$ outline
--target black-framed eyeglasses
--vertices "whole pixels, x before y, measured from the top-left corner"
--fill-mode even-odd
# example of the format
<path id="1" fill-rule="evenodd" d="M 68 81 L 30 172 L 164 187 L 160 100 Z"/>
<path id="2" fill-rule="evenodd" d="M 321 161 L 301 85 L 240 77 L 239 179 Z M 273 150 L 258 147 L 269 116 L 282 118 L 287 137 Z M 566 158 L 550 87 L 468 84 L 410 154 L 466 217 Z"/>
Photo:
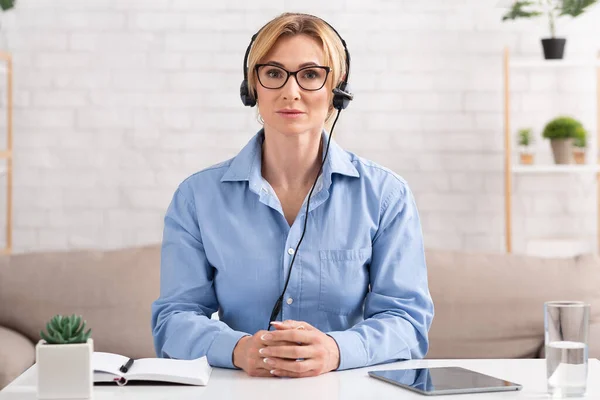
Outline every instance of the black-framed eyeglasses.
<path id="1" fill-rule="evenodd" d="M 294 72 L 290 72 L 283 68 L 272 64 L 257 64 L 255 68 L 259 83 L 264 87 L 268 89 L 278 89 L 283 87 L 287 82 L 291 74 L 295 78 L 299 86 L 303 89 L 309 91 L 315 91 L 320 89 L 324 86 L 330 71 L 330 67 L 324 66 L 310 66 L 302 68 Z"/>

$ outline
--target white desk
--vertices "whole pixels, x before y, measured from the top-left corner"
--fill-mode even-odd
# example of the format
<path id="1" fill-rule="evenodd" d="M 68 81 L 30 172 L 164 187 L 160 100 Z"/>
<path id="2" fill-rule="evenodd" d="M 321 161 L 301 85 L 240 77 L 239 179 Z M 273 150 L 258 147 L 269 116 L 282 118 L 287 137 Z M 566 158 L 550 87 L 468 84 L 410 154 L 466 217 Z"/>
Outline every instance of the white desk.
<path id="1" fill-rule="evenodd" d="M 546 372 L 545 359 L 480 360 L 416 360 L 387 364 L 360 369 L 329 373 L 318 377 L 298 379 L 272 378 L 251 378 L 241 371 L 214 368 L 207 387 L 176 386 L 95 386 L 94 391 L 94 400 L 113 399 L 142 399 L 146 400 L 171 399 L 216 399 L 223 400 L 236 399 L 259 400 L 271 399 L 296 400 L 341 399 L 345 400 L 360 399 L 416 399 L 421 400 L 429 398 L 418 394 L 372 378 L 367 375 L 367 370 L 447 366 L 460 366 L 522 384 L 522 391 L 455 395 L 446 395 L 438 398 L 442 400 L 493 399 L 541 399 L 550 398 L 546 394 Z M 36 400 L 36 369 L 35 365 L 0 392 L 0 400 Z M 588 386 L 587 399 L 600 399 L 600 361 L 592 358 L 589 363 Z"/>

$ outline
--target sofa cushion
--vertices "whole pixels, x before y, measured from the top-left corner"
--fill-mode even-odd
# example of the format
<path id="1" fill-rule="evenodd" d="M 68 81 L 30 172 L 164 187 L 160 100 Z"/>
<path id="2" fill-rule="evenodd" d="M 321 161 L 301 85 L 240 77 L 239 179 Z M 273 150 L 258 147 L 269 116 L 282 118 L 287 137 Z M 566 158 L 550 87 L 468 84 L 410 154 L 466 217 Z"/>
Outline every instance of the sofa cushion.
<path id="1" fill-rule="evenodd" d="M 600 258 L 596 255 L 587 255 L 564 259 L 550 259 L 508 254 L 486 254 L 452 251 L 428 250 L 426 254 L 430 289 L 435 304 L 435 315 L 430 332 L 430 349 L 426 358 L 507 358 L 538 357 L 544 342 L 544 302 L 555 300 L 582 300 L 591 304 L 590 333 L 589 342 L 590 348 L 589 357 L 600 358 L 600 337 L 592 335 L 600 330 Z"/>
<path id="2" fill-rule="evenodd" d="M 0 326 L 0 390 L 10 383 L 34 363 L 35 359 L 35 346 L 29 339 L 17 332 Z"/>
<path id="3" fill-rule="evenodd" d="M 160 245 L 108 251 L 76 251 L 20 254 L 2 258 L 0 262 L 0 324 L 22 333 L 35 343 L 39 340 L 39 332 L 51 317 L 59 313 L 65 315 L 75 314 L 82 315 L 91 329 L 95 350 L 117 353 L 134 358 L 155 357 L 151 328 L 151 303 L 159 296 L 160 256 Z"/>

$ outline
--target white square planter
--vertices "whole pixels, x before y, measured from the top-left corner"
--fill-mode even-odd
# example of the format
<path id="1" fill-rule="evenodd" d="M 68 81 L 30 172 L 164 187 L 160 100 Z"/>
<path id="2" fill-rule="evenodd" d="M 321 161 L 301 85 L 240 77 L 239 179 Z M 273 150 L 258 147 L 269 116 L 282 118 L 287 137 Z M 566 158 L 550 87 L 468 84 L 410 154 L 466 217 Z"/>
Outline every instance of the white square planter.
<path id="1" fill-rule="evenodd" d="M 88 399 L 92 397 L 93 387 L 93 369 L 92 365 L 93 339 L 88 339 L 87 343 L 75 344 L 47 344 L 44 340 L 40 340 L 36 346 L 37 382 L 37 395 L 39 399 Z"/>

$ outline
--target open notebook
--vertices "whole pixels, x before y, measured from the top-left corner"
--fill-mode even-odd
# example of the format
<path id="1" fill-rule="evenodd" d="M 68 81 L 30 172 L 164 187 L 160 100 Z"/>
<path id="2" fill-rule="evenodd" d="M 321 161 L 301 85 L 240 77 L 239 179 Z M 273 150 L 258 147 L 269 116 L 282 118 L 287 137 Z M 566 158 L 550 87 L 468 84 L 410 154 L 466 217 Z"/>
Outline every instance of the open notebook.
<path id="1" fill-rule="evenodd" d="M 120 367 L 126 363 L 130 359 L 118 354 L 99 352 L 93 352 L 92 364 L 94 371 L 94 382 L 115 382 L 120 385 L 125 385 L 129 381 L 150 381 L 165 382 L 203 386 L 207 385 L 212 369 L 205 356 L 194 360 L 184 360 L 153 358 L 136 359 L 126 373 L 120 372 Z"/>

